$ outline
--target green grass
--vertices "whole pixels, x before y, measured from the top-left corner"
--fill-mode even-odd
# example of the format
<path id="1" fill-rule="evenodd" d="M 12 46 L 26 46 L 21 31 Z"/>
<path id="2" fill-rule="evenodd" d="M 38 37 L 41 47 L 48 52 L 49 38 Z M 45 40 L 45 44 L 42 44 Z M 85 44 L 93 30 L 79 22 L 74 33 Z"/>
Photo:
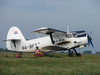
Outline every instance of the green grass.
<path id="1" fill-rule="evenodd" d="M 0 53 L 0 75 L 100 75 L 100 55 L 82 55 L 82 57 L 68 57 L 64 55 L 66 54 L 56 54 L 55 57 L 33 57 L 33 54 L 31 53 L 24 53 L 22 58 L 15 58 L 15 54 L 13 53 Z"/>

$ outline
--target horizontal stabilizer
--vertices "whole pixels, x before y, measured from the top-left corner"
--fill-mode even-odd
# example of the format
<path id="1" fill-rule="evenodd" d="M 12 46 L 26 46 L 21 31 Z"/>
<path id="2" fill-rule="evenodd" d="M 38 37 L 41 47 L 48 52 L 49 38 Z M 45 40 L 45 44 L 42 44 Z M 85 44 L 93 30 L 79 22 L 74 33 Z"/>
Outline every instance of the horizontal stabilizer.
<path id="1" fill-rule="evenodd" d="M 16 40 L 17 41 L 21 41 L 21 39 L 8 39 L 3 41 L 12 41 Z"/>

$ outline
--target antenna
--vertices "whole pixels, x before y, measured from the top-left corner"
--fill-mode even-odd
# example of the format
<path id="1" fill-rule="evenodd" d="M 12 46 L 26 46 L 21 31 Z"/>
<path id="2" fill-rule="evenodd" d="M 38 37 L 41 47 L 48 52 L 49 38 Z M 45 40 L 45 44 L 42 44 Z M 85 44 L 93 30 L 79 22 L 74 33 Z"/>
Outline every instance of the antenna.
<path id="1" fill-rule="evenodd" d="M 66 31 L 67 29 L 66 36 L 66 37 L 70 37 L 70 35 L 69 26 L 67 24 L 67 28 Z"/>
<path id="2" fill-rule="evenodd" d="M 69 33 L 69 26 L 67 26 L 67 33 Z"/>

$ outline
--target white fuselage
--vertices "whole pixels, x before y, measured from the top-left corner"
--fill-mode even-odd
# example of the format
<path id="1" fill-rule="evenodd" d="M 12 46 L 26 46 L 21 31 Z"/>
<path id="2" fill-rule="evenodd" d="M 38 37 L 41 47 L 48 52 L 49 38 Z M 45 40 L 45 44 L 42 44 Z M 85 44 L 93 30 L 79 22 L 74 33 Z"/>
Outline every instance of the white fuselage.
<path id="1" fill-rule="evenodd" d="M 42 49 L 42 48 L 52 44 L 50 37 L 51 36 L 45 36 L 47 37 L 36 38 L 38 39 L 26 40 L 28 41 L 24 40 L 20 41 L 20 43 L 16 43 L 17 47 L 15 48 L 13 44 L 12 49 L 12 50 L 16 51 L 27 52 L 34 52 L 36 49 L 37 46 L 41 51 Z M 86 46 L 88 42 L 87 37 L 81 37 L 77 38 L 73 37 L 71 38 L 63 38 L 64 40 L 56 43 L 56 44 L 59 43 L 66 41 L 69 41 L 69 43 L 66 43 L 59 46 L 61 46 L 67 49 L 70 49 L 76 47 L 74 48 L 79 47 L 80 48 L 85 46 L 85 44 Z"/>

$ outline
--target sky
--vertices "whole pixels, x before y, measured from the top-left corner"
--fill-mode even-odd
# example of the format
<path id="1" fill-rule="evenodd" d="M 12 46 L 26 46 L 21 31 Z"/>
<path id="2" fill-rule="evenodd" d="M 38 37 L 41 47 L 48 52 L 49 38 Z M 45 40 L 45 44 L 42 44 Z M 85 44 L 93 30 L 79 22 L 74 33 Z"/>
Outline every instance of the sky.
<path id="1" fill-rule="evenodd" d="M 99 28 L 100 22 L 100 0 L 0 0 L 0 48 L 6 48 L 6 44 L 2 41 L 6 39 L 7 33 L 10 27 L 15 26 L 19 27 L 23 34 L 26 39 L 31 39 L 35 38 L 36 35 L 31 33 L 33 30 L 43 27 L 48 27 L 65 31 L 66 31 L 68 25 L 70 30 L 70 31 L 85 30 L 90 34 L 91 30 L 92 32 L 92 38 L 95 48 L 89 47 L 83 49 L 92 50 L 93 52 L 100 51 L 100 26 Z"/>

